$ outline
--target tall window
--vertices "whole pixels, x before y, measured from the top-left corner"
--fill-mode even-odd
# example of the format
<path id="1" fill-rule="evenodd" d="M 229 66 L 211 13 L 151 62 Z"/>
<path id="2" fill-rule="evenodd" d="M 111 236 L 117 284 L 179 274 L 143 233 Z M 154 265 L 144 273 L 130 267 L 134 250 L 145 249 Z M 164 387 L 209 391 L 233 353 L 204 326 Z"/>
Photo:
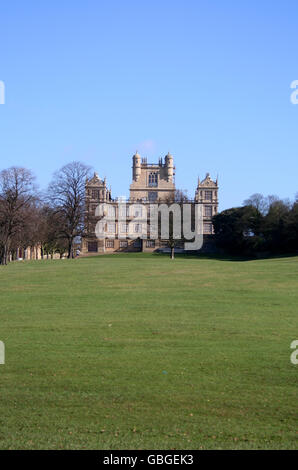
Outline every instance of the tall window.
<path id="1" fill-rule="evenodd" d="M 205 200 L 212 201 L 212 191 L 205 191 Z"/>
<path id="2" fill-rule="evenodd" d="M 121 233 L 127 233 L 128 231 L 128 224 L 126 223 L 122 223 L 121 226 Z"/>
<path id="3" fill-rule="evenodd" d="M 204 209 L 204 215 L 207 217 L 212 217 L 212 206 L 205 206 Z"/>
<path id="4" fill-rule="evenodd" d="M 142 230 L 142 224 L 136 224 L 135 223 L 134 228 L 135 233 L 140 233 Z"/>
<path id="5" fill-rule="evenodd" d="M 153 172 L 149 173 L 149 182 L 148 180 L 149 186 L 154 187 L 156 187 L 158 184 L 158 176 L 157 172 Z"/>

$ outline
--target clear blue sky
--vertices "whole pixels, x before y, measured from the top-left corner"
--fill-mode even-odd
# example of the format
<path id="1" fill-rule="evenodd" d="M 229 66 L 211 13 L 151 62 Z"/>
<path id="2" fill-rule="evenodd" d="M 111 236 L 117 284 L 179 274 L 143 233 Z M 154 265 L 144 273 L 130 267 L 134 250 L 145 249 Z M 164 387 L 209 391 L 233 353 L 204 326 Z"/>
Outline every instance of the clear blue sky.
<path id="1" fill-rule="evenodd" d="M 45 188 L 55 170 L 71 160 L 80 160 L 90 165 L 112 185 L 113 196 L 128 194 L 131 177 L 131 158 L 136 149 L 152 163 L 169 151 L 173 154 L 176 166 L 176 186 L 193 195 L 199 174 L 202 178 L 208 170 L 214 178 L 219 173 L 220 191 L 220 209 L 238 205 L 252 193 L 259 192 L 293 198 L 298 189 L 298 106 L 290 103 L 291 82 L 298 79 L 298 0 L 180 0 L 128 0 L 124 1 L 76 0 L 27 1 L 3 0 L 0 5 L 0 79 L 6 84 L 6 104 L 0 106 L 0 169 L 15 165 L 28 167 L 34 171 L 41 188 Z"/>

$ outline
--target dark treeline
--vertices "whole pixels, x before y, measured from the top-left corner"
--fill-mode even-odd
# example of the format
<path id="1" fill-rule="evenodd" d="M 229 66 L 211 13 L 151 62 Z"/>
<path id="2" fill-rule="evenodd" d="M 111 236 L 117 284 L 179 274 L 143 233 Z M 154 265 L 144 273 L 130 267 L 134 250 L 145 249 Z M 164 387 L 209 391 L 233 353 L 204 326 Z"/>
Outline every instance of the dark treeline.
<path id="1" fill-rule="evenodd" d="M 90 173 L 90 168 L 79 162 L 73 162 L 61 168 L 54 174 L 53 179 L 46 192 L 40 193 L 35 184 L 35 178 L 31 171 L 21 167 L 11 167 L 0 172 L 0 263 L 5 264 L 16 258 L 19 249 L 31 247 L 33 250 L 39 248 L 42 258 L 59 252 L 61 257 L 65 252 L 69 258 L 73 256 L 73 249 L 75 238 L 82 235 L 84 220 L 84 212 L 85 182 Z"/>
<path id="2" fill-rule="evenodd" d="M 245 201 L 243 206 L 225 210 L 213 217 L 213 221 L 216 243 L 219 248 L 227 253 L 248 256 L 254 256 L 275 254 L 294 253 L 298 251 L 298 193 L 294 202 L 279 199 L 277 196 L 269 196 L 265 197 L 260 194 L 255 194 Z"/>

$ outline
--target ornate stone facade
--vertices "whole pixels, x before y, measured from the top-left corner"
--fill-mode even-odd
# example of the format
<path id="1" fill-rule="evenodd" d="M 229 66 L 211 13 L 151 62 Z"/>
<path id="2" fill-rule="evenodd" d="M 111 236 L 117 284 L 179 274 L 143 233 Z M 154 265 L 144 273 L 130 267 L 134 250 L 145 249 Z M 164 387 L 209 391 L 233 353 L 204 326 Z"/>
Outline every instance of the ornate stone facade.
<path id="1" fill-rule="evenodd" d="M 146 158 L 141 159 L 140 155 L 137 152 L 133 157 L 133 180 L 130 186 L 130 200 L 133 201 L 140 200 L 153 202 L 157 202 L 159 200 L 174 199 L 175 193 L 175 184 L 174 182 L 175 168 L 173 164 L 173 157 L 169 153 L 165 156 L 164 163 L 161 158 L 158 164 L 152 164 L 148 163 Z"/>
<path id="2" fill-rule="evenodd" d="M 130 197 L 126 204 L 126 214 L 119 214 L 119 200 L 111 197 L 111 189 L 107 188 L 106 179 L 100 179 L 96 172 L 91 179 L 86 181 L 86 203 L 84 236 L 82 238 L 81 252 L 86 255 L 95 253 L 127 251 L 152 251 L 165 247 L 165 243 L 160 240 L 150 240 L 148 228 L 147 217 L 151 203 L 169 203 L 175 200 L 176 191 L 175 184 L 175 168 L 172 155 L 167 154 L 164 160 L 160 159 L 158 164 L 147 163 L 147 159 L 143 158 L 136 152 L 132 159 L 132 182 L 130 186 Z M 203 205 L 203 222 L 204 234 L 209 235 L 213 234 L 212 217 L 218 210 L 218 181 L 213 181 L 208 173 L 204 180 L 198 183 L 193 202 Z M 104 203 L 106 204 L 105 220 L 107 237 L 100 239 L 96 238 L 95 227 L 100 217 L 95 208 Z M 138 209 L 137 203 L 141 203 Z"/>
<path id="3" fill-rule="evenodd" d="M 195 195 L 195 201 L 203 205 L 203 222 L 204 234 L 213 234 L 212 217 L 217 214 L 218 210 L 218 179 L 215 181 L 212 180 L 209 173 L 207 173 L 206 177 L 201 183 L 199 178 L 198 180 L 198 184 Z"/>

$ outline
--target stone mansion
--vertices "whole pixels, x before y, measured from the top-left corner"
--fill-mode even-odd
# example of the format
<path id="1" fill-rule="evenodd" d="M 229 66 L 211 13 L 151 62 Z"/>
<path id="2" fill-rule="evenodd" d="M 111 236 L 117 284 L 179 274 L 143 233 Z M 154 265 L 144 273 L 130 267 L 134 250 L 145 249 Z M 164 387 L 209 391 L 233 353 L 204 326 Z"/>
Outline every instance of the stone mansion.
<path id="1" fill-rule="evenodd" d="M 107 252 L 132 251 L 152 251 L 165 248 L 165 244 L 161 239 L 150 240 L 147 235 L 148 230 L 147 219 L 138 218 L 135 223 L 135 217 L 141 214 L 136 213 L 131 214 L 130 207 L 135 211 L 138 203 L 149 208 L 152 203 L 163 203 L 170 204 L 174 201 L 177 194 L 175 184 L 175 168 L 172 155 L 168 153 L 164 159 L 159 159 L 159 163 L 148 163 L 146 158 L 142 158 L 137 152 L 132 158 L 132 182 L 130 186 L 130 196 L 126 202 L 126 213 L 124 218 L 118 214 L 119 208 L 119 199 L 112 199 L 111 191 L 107 186 L 106 178 L 100 179 L 96 172 L 91 179 L 86 181 L 85 192 L 85 221 L 84 234 L 82 238 L 81 251 L 83 255 Z M 213 181 L 208 173 L 202 181 L 198 180 L 198 184 L 192 201 L 202 205 L 203 215 L 203 228 L 204 238 L 213 234 L 212 216 L 218 213 L 218 181 Z M 97 211 L 98 204 L 104 204 L 107 209 L 107 217 L 111 215 L 111 222 L 106 224 L 107 236 L 100 238 L 96 237 L 95 228 L 99 219 Z M 134 236 L 128 237 L 132 230 Z"/>

